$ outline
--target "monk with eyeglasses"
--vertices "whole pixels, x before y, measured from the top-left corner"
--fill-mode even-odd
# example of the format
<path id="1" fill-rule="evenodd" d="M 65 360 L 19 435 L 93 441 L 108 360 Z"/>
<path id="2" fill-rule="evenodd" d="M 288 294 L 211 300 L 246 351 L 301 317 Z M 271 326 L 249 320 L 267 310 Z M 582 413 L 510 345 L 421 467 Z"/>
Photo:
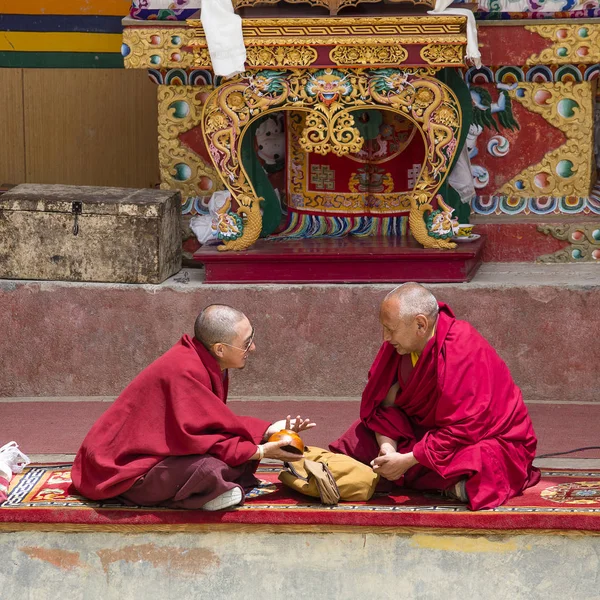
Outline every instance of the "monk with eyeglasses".
<path id="1" fill-rule="evenodd" d="M 241 312 L 229 306 L 215 304 L 205 308 L 196 319 L 193 338 L 185 334 L 177 344 L 139 374 L 92 427 L 77 454 L 71 473 L 75 492 L 93 500 L 118 499 L 127 504 L 215 511 L 243 504 L 244 493 L 259 483 L 254 474 L 261 458 L 269 458 L 289 462 L 299 460 L 299 456 L 282 450 L 290 441 L 267 442 L 270 435 L 284 428 L 299 432 L 316 426 L 308 419 L 287 417 L 274 423 L 247 416 L 237 416 L 227 407 L 228 369 L 243 369 L 250 354 L 255 350 L 254 330 L 248 318 Z"/>

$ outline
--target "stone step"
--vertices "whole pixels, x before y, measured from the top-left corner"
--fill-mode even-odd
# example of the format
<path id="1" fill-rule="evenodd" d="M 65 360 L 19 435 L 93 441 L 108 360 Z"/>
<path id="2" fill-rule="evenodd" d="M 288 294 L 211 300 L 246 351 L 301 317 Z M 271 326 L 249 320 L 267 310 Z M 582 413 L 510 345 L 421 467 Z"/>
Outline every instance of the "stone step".
<path id="1" fill-rule="evenodd" d="M 243 372 L 233 372 L 230 394 L 259 397 L 358 397 L 362 392 L 369 367 L 382 340 L 377 306 L 393 284 L 250 285 L 204 284 L 200 270 L 187 270 L 159 285 L 142 285 L 15 281 L 0 280 L 0 354 L 3 362 L 0 380 L 0 396 L 115 396 L 148 364 L 173 345 L 183 333 L 191 333 L 196 315 L 206 305 L 217 302 L 230 304 L 244 311 L 255 325 L 257 347 Z M 598 295 L 600 291 L 600 271 L 595 264 L 563 265 L 539 265 L 528 263 L 485 263 L 470 284 L 430 284 L 430 289 L 453 308 L 459 318 L 467 319 L 491 342 L 508 365 L 527 400 L 599 402 L 597 366 L 600 362 Z"/>

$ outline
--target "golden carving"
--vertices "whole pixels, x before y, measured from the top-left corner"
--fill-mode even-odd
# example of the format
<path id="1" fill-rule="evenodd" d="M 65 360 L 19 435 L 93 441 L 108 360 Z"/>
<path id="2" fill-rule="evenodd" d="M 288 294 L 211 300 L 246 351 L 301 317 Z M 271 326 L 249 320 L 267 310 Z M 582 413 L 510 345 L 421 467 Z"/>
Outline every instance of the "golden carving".
<path id="1" fill-rule="evenodd" d="M 442 64 L 461 65 L 464 63 L 464 58 L 465 46 L 445 44 L 429 44 L 421 49 L 420 54 L 421 58 L 430 64 L 438 65 Z"/>
<path id="2" fill-rule="evenodd" d="M 572 64 L 594 64 L 600 62 L 600 24 L 588 22 L 589 23 L 544 25 L 533 25 L 525 26 L 526 30 L 533 32 L 546 39 L 553 40 L 553 45 L 549 48 L 545 49 L 539 54 L 533 54 L 526 60 L 525 65 L 549 64 L 553 65 Z"/>
<path id="3" fill-rule="evenodd" d="M 157 69 L 169 67 L 179 67 L 184 68 L 193 66 L 194 58 L 192 54 L 183 50 L 183 47 L 189 44 L 191 31 L 189 28 L 173 27 L 141 28 L 125 27 L 123 33 L 123 43 L 129 48 L 129 52 L 124 58 L 125 68 L 152 68 Z"/>
<path id="4" fill-rule="evenodd" d="M 356 148 L 360 137 L 348 110 L 352 108 L 382 106 L 411 120 L 422 133 L 426 150 L 426 158 L 411 199 L 411 215 L 414 227 L 413 236 L 426 247 L 443 248 L 455 247 L 452 243 L 431 233 L 423 219 L 425 213 L 432 210 L 432 199 L 445 178 L 455 153 L 461 121 L 460 105 L 452 91 L 440 81 L 426 77 L 416 77 L 410 72 L 390 68 L 386 69 L 319 69 L 248 72 L 239 78 L 223 84 L 212 93 L 205 104 L 202 117 L 204 137 L 212 159 L 221 178 L 238 204 L 238 215 L 244 219 L 243 235 L 234 242 L 225 241 L 220 250 L 243 249 L 252 245 L 260 233 L 260 204 L 239 156 L 243 136 L 250 123 L 261 115 L 280 110 L 298 110 L 309 112 L 304 137 L 320 151 L 335 150 L 345 146 Z M 309 138 L 313 130 L 316 137 Z"/>
<path id="5" fill-rule="evenodd" d="M 433 36 L 426 38 L 422 36 L 383 37 L 363 36 L 307 36 L 299 35 L 295 37 L 273 37 L 269 36 L 253 38 L 247 38 L 244 40 L 247 48 L 255 46 L 303 46 L 307 45 L 316 46 L 330 46 L 335 45 L 358 46 L 367 45 L 371 46 L 378 45 L 389 46 L 398 45 L 400 42 L 405 45 L 416 44 L 422 45 L 430 41 Z M 443 36 L 441 40 L 448 44 L 456 44 L 464 46 L 466 42 L 466 36 Z M 203 39 L 195 39 L 190 42 L 190 46 L 206 47 L 206 41 Z"/>
<path id="6" fill-rule="evenodd" d="M 252 46 L 247 49 L 247 58 L 246 62 L 249 67 L 266 67 L 289 66 L 295 66 L 300 67 L 305 66 L 309 66 L 317 60 L 318 55 L 316 50 L 307 46 L 298 46 L 290 48 L 283 46 Z"/>
<path id="7" fill-rule="evenodd" d="M 357 183 L 349 183 L 349 188 L 352 193 L 338 194 L 325 188 L 321 191 L 314 191 L 310 189 L 308 180 L 310 176 L 308 155 L 302 150 L 299 141 L 305 126 L 306 116 L 301 113 L 293 112 L 289 120 L 290 130 L 290 141 L 287 150 L 290 154 L 289 170 L 288 201 L 292 207 L 296 208 L 305 213 L 313 212 L 330 214 L 335 217 L 343 214 L 350 215 L 365 212 L 365 192 L 358 189 L 358 177 L 355 172 L 352 179 Z M 371 207 L 368 213 L 383 216 L 391 216 L 410 209 L 410 192 L 393 192 L 388 179 L 384 181 L 386 186 L 383 191 L 368 192 L 369 195 L 376 199 L 376 208 Z M 417 128 L 410 120 L 410 133 L 406 141 L 400 147 L 396 154 L 387 157 L 386 160 L 398 155 L 405 149 L 413 138 Z M 348 157 L 357 160 L 352 155 Z M 378 160 L 373 162 L 378 165 Z"/>
<path id="8" fill-rule="evenodd" d="M 434 15 L 383 17 L 369 17 L 368 20 L 363 17 L 307 18 L 284 18 L 244 19 L 242 24 L 244 39 L 254 38 L 293 37 L 372 36 L 380 37 L 405 35 L 420 39 L 422 44 L 431 41 L 432 36 L 454 35 L 466 40 L 466 16 Z M 205 38 L 200 20 L 191 19 L 186 22 L 190 27 L 198 29 L 191 36 Z"/>
<path id="9" fill-rule="evenodd" d="M 386 57 L 372 62 L 363 61 L 354 64 L 400 64 L 401 60 L 393 61 L 397 55 L 401 59 L 405 55 L 399 45 L 436 43 L 455 47 L 454 53 L 462 53 L 461 47 L 466 44 L 466 17 L 437 15 L 417 17 L 377 17 L 368 19 L 353 17 L 333 17 L 329 19 L 243 19 L 244 41 L 252 59 L 267 47 L 301 46 L 298 54 L 288 49 L 284 62 L 276 63 L 283 66 L 308 66 L 317 60 L 311 61 L 307 54 L 317 51 L 312 46 L 333 46 L 360 47 L 363 54 L 385 52 Z M 123 41 L 130 51 L 125 57 L 125 68 L 153 68 L 160 69 L 183 68 L 211 68 L 211 63 L 204 32 L 199 20 L 190 20 L 185 28 L 168 24 L 153 27 L 128 25 L 124 28 Z M 350 51 L 338 50 L 340 65 L 347 64 L 344 54 Z M 259 62 L 249 62 L 249 66 L 266 66 Z M 250 50 L 256 46 L 261 50 Z M 456 61 L 448 64 L 462 64 Z"/>
<path id="10" fill-rule="evenodd" d="M 411 196 L 411 209 L 409 215 L 409 223 L 410 231 L 414 238 L 426 248 L 455 249 L 457 244 L 449 239 L 440 239 L 432 238 L 425 222 L 425 216 L 434 211 L 429 194 L 416 191 Z M 440 196 L 438 196 L 438 202 L 441 207 L 441 211 L 447 221 L 451 221 L 451 209 L 442 201 Z"/>
<path id="11" fill-rule="evenodd" d="M 590 262 L 595 262 L 600 265 L 600 225 L 596 222 L 580 223 L 561 225 L 540 225 L 537 227 L 538 231 L 551 236 L 559 240 L 566 240 L 570 242 L 570 246 L 551 254 L 543 255 L 538 258 L 538 262 L 549 263 Z"/>
<path id="12" fill-rule="evenodd" d="M 159 85 L 158 90 L 158 109 L 159 159 L 162 189 L 176 189 L 181 191 L 184 203 L 189 199 L 204 195 L 223 188 L 217 172 L 212 166 L 207 164 L 194 152 L 182 144 L 179 138 L 180 134 L 200 125 L 203 104 L 198 94 L 210 92 L 215 88 L 211 86 L 174 86 Z M 203 176 L 212 182 L 212 187 L 205 191 L 198 187 Z"/>
<path id="13" fill-rule="evenodd" d="M 300 146 L 307 152 L 313 152 L 323 155 L 332 152 L 339 156 L 357 152 L 362 148 L 364 140 L 355 126 L 354 119 L 348 111 L 341 109 L 335 102 L 331 107 L 319 102 L 307 116 L 305 127 L 299 141 Z"/>
<path id="14" fill-rule="evenodd" d="M 408 56 L 408 52 L 401 46 L 397 45 L 372 45 L 368 46 L 362 45 L 355 46 L 351 45 L 338 46 L 332 49 L 329 54 L 330 60 L 335 64 L 344 66 L 363 65 L 398 65 L 405 61 Z"/>
<path id="15" fill-rule="evenodd" d="M 558 196 L 583 195 L 588 193 L 593 183 L 592 175 L 593 147 L 593 103 L 592 82 L 574 83 L 519 83 L 517 88 L 510 91 L 511 99 L 520 103 L 529 110 L 542 116 L 545 120 L 564 133 L 567 139 L 563 145 L 545 155 L 541 162 L 527 168 L 496 191 L 494 195 L 529 197 L 548 195 Z"/>
<path id="16" fill-rule="evenodd" d="M 212 68 L 212 63 L 209 52 L 207 48 L 194 47 L 191 55 L 193 60 L 191 65 L 196 68 Z"/>
<path id="17" fill-rule="evenodd" d="M 307 3 L 313 6 L 322 7 L 328 9 L 331 15 L 336 15 L 340 9 L 344 8 L 357 6 L 362 3 L 372 3 L 380 1 L 378 0 L 285 0 L 286 2 L 294 4 L 303 3 Z M 233 0 L 233 4 L 235 8 L 250 7 L 254 6 L 258 4 L 262 5 L 267 4 L 276 4 L 280 0 Z M 435 0 L 411 0 L 412 4 L 417 5 L 421 5 L 433 8 L 435 4 Z"/>
<path id="18" fill-rule="evenodd" d="M 224 249 L 236 251 L 245 250 L 259 238 L 262 227 L 262 218 L 259 206 L 264 198 L 242 193 L 236 197 L 239 206 L 237 213 L 243 220 L 243 232 L 241 236 L 233 240 L 224 240 L 225 245 L 217 247 L 220 251 Z M 220 212 L 223 216 L 229 209 L 230 203 L 229 200 Z"/>

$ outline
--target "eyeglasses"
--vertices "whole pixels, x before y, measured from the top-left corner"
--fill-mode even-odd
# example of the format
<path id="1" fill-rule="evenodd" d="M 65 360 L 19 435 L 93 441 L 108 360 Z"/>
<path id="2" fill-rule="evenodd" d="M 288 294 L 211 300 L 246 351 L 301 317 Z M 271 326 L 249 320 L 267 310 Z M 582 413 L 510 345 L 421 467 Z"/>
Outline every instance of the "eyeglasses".
<path id="1" fill-rule="evenodd" d="M 222 342 L 221 341 L 222 344 L 239 350 L 246 354 L 248 353 L 253 343 L 255 332 L 253 328 L 252 331 L 251 337 L 248 343 L 245 348 L 238 347 L 233 345 Z"/>

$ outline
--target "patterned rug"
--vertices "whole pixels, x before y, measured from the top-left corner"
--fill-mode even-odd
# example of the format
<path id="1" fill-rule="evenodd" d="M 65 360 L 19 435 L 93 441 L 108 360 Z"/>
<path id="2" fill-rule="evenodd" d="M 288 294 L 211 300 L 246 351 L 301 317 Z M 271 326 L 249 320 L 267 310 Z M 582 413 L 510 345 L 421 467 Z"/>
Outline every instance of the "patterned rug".
<path id="1" fill-rule="evenodd" d="M 321 529 L 333 526 L 350 526 L 380 528 L 438 528 L 471 531 L 494 530 L 577 530 L 591 532 L 600 532 L 600 470 L 544 470 L 539 484 L 498 509 L 474 512 L 462 505 L 435 494 L 424 494 L 400 489 L 389 495 L 378 495 L 367 503 L 341 503 L 330 508 L 283 486 L 277 479 L 279 468 L 262 464 L 257 472 L 262 483 L 249 494 L 244 505 L 231 510 L 216 512 L 190 511 L 124 506 L 115 502 L 94 502 L 68 494 L 71 465 L 33 464 L 13 479 L 7 500 L 0 506 L 0 528 L 9 528 L 17 524 L 39 523 L 90 526 L 116 525 L 133 526 L 224 524 L 295 525 L 316 526 Z"/>

